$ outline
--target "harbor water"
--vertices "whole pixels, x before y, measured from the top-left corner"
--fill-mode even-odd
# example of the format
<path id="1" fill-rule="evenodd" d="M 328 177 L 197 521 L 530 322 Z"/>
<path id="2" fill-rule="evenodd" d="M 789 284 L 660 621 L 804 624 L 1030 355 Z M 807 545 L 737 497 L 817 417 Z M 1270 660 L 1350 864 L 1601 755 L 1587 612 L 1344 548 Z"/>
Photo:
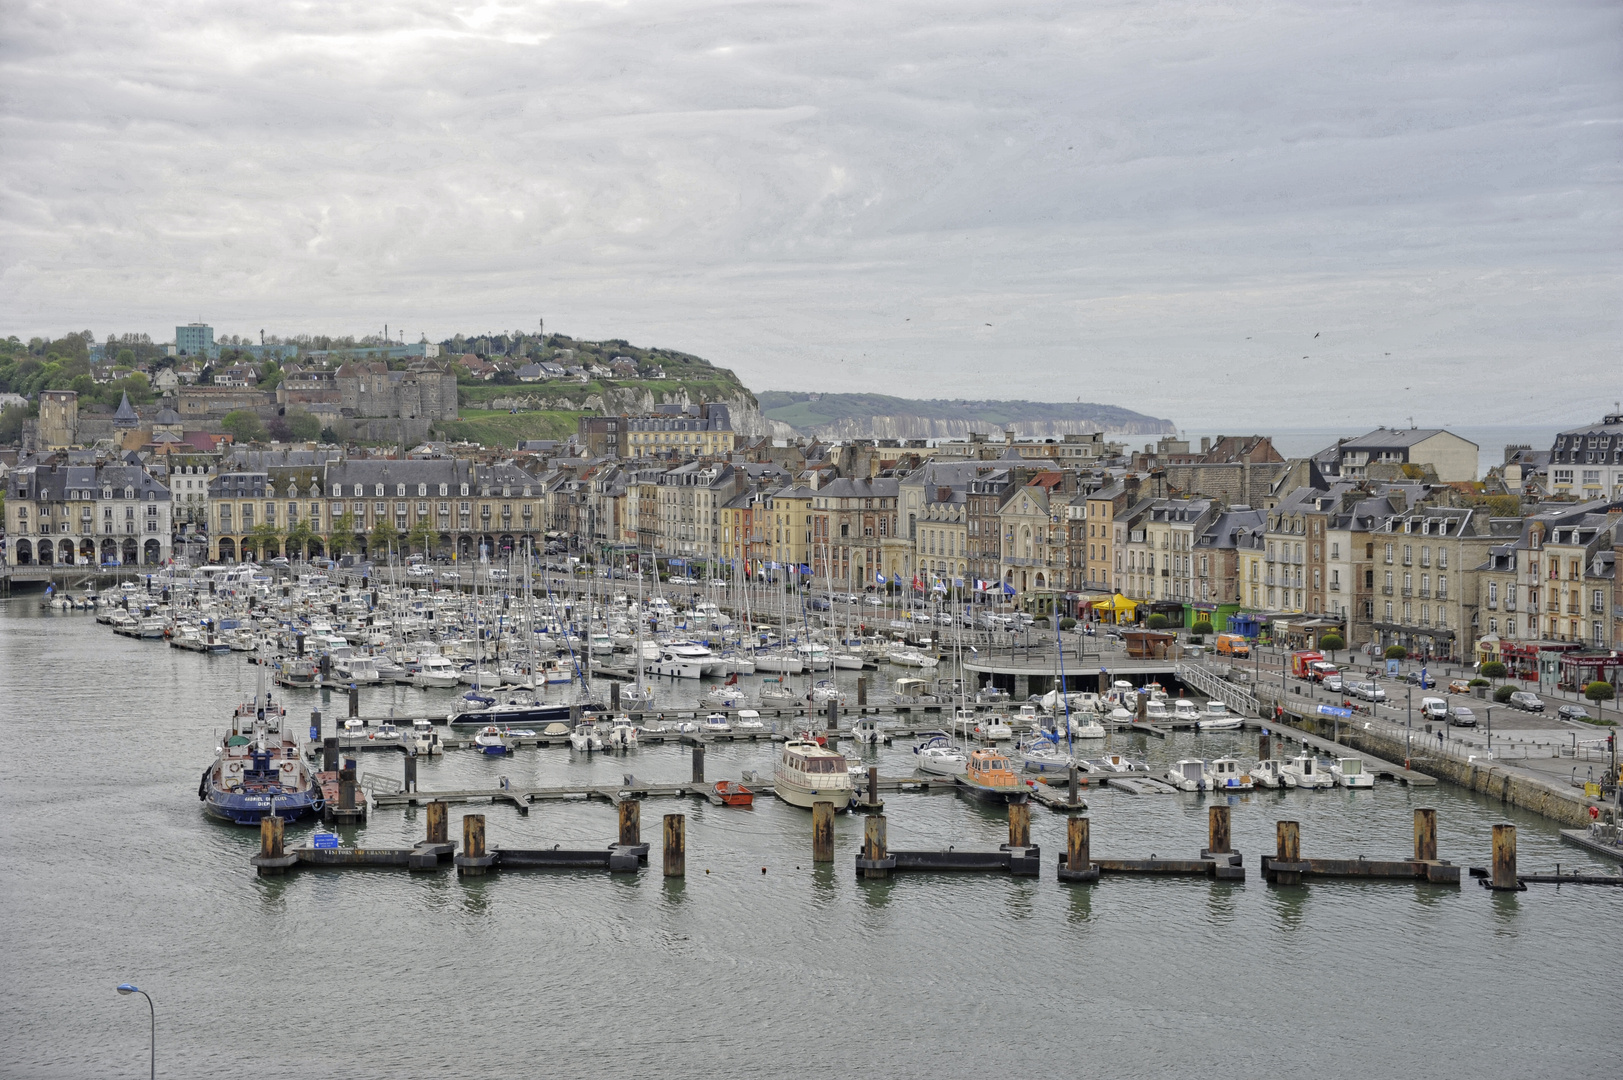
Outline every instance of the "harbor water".
<path id="1" fill-rule="evenodd" d="M 206 656 L 113 635 L 87 615 L 41 612 L 36 595 L 0 602 L 0 855 L 6 934 L 0 957 L 0 1077 L 145 1076 L 149 1019 L 143 1001 L 116 996 L 115 984 L 134 981 L 156 999 L 159 1075 L 587 1077 L 1098 1075 L 1116 1077 L 1277 1072 L 1323 1077 L 1616 1075 L 1622 1042 L 1616 1005 L 1623 889 L 1537 886 L 1518 894 L 1365 880 L 1274 889 L 1259 878 L 1279 818 L 1299 819 L 1304 856 L 1395 858 L 1411 853 L 1413 809 L 1436 807 L 1441 857 L 1485 866 L 1494 822 L 1517 824 L 1521 870 L 1618 870 L 1561 841 L 1553 823 L 1448 785 L 1412 789 L 1382 780 L 1373 791 L 1257 792 L 1233 800 L 1233 847 L 1245 855 L 1246 882 L 1111 877 L 1093 887 L 1058 884 L 1053 863 L 1064 846 L 1064 816 L 1033 806 L 1031 836 L 1044 849 L 1042 878 L 922 875 L 858 883 L 852 870 L 863 819 L 841 815 L 835 864 L 812 866 L 810 814 L 767 798 L 744 810 L 657 798 L 643 804 L 643 838 L 657 840 L 660 814 L 687 814 L 687 878 L 663 880 L 656 853 L 643 873 L 511 872 L 460 881 L 454 872 L 304 870 L 260 880 L 249 866 L 259 833 L 206 819 L 195 791 L 234 706 L 254 693 L 256 669 L 240 654 Z M 669 744 L 584 760 L 566 748 L 528 749 L 502 759 L 456 750 L 420 766 L 420 789 L 560 785 L 595 779 L 687 780 L 689 751 Z M 1088 789 L 1095 857 L 1193 857 L 1206 842 L 1207 796 L 1139 796 Z M 1005 813 L 950 794 L 886 793 L 891 848 L 994 848 L 1008 838 Z M 453 836 L 464 813 L 484 813 L 492 845 L 598 847 L 613 838 L 616 812 L 604 802 L 539 803 L 523 818 L 510 806 L 451 806 Z M 1256 735 L 1115 736 L 1114 747 L 1157 762 L 1227 753 L 1254 760 Z M 380 810 L 342 841 L 374 847 L 421 840 L 423 811 Z M 705 764 L 711 780 L 771 771 L 771 743 L 713 744 Z M 444 710 L 452 693 L 388 687 L 362 691 L 362 714 Z M 873 754 L 886 776 L 912 771 L 907 746 Z M 398 754 L 365 754 L 360 769 L 400 778 Z M 285 690 L 289 717 L 302 724 L 319 694 Z M 696 700 L 697 686 L 663 683 L 661 704 Z"/>

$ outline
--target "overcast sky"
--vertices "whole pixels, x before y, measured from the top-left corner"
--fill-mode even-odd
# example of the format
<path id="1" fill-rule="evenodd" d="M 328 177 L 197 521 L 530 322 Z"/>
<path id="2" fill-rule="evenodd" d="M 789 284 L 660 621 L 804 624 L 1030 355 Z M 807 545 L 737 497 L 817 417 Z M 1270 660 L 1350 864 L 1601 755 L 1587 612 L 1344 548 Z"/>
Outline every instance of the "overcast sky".
<path id="1" fill-rule="evenodd" d="M 174 324 L 201 317 L 223 333 L 426 333 L 535 328 L 684 349 L 735 369 L 752 388 L 1109 401 L 1205 429 L 1428 423 L 1587 422 L 1622 394 L 1623 4 L 1598 2 L 1134 3 L 694 3 L 229 2 L 0 1 L 0 334 L 143 331 L 171 341 Z"/>

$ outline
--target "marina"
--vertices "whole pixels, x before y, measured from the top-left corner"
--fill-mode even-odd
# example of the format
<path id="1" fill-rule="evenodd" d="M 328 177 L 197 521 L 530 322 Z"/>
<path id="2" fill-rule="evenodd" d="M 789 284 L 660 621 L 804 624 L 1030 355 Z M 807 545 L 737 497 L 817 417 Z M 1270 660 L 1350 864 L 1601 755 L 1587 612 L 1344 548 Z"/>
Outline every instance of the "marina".
<path id="1" fill-rule="evenodd" d="M 464 689 L 369 683 L 354 689 L 282 686 L 271 691 L 316 769 L 354 759 L 354 787 L 368 814 L 346 821 L 284 821 L 280 849 L 257 829 L 217 823 L 187 806 L 180 757 L 192 759 L 191 785 L 240 703 L 254 699 L 260 673 L 249 652 L 199 653 L 109 633 L 88 614 L 14 609 L 0 616 L 31 631 L 6 637 L 31 649 L 28 670 L 49 674 L 85 648 L 109 652 L 132 676 L 127 694 L 168 703 L 152 734 L 187 753 L 143 761 L 142 772 L 172 810 L 168 827 L 187 842 L 159 859 L 171 871 L 153 912 L 184 896 L 206 926 L 239 926 L 267 903 L 317 903 L 335 930 L 361 943 L 381 942 L 377 913 L 429 903 L 423 918 L 452 927 L 493 917 L 517 921 L 521 935 L 566 935 L 548 954 L 564 965 L 632 960 L 647 945 L 574 943 L 560 920 L 529 912 L 538 896 L 544 908 L 606 910 L 629 926 L 653 916 L 709 942 L 760 919 L 761 905 L 851 928 L 877 916 L 905 938 L 914 919 L 968 934 L 985 932 L 967 912 L 985 904 L 1031 909 L 992 933 L 999 946 L 1014 949 L 1049 921 L 1063 940 L 1091 942 L 1100 962 L 1135 972 L 1133 984 L 1102 976 L 1117 993 L 1178 997 L 1177 983 L 1149 975 L 1130 958 L 1145 917 L 1175 940 L 1204 925 L 1234 926 L 1282 958 L 1292 946 L 1258 884 L 1282 896 L 1311 892 L 1285 909 L 1340 912 L 1364 956 L 1390 955 L 1379 920 L 1406 920 L 1414 904 L 1445 906 L 1446 941 L 1469 941 L 1505 914 L 1472 910 L 1491 896 L 1528 906 L 1516 919 L 1553 927 L 1595 916 L 1571 907 L 1568 888 L 1615 872 L 1614 861 L 1586 853 L 1539 819 L 1445 783 L 1407 783 L 1373 759 L 1374 790 L 1255 788 L 1237 795 L 1174 792 L 1156 778 L 1178 758 L 1255 760 L 1336 753 L 1334 740 L 1269 725 L 1268 746 L 1254 716 L 1243 729 L 1215 732 L 1111 722 L 1105 739 L 1070 750 L 1088 769 L 1020 775 L 1027 803 L 987 803 L 961 790 L 957 776 L 920 772 L 914 746 L 950 725 L 952 707 L 924 718 L 878 705 L 857 708 L 855 680 L 874 671 L 833 672 L 847 694 L 830 733 L 826 705 L 813 716 L 762 713 L 763 731 L 680 732 L 675 725 L 714 713 L 701 699 L 707 678 L 682 695 L 661 683 L 662 708 L 643 713 L 638 747 L 625 752 L 576 751 L 565 736 L 514 736 L 501 756 L 473 752 L 474 731 L 440 723 Z M 1383 899 L 1342 894 L 1378 880 L 1305 875 L 1302 887 L 1267 880 L 1281 822 L 1296 821 L 1313 842 L 1311 858 L 1379 867 L 1419 809 L 1437 810 L 1438 847 L 1457 865 L 1491 865 L 1492 826 L 1509 818 L 1519 826 L 1519 892 L 1468 891 L 1411 877 L 1407 887 L 1448 891 L 1426 899 L 1388 887 Z M 849 755 L 854 811 L 827 819 L 774 796 L 772 759 L 798 729 Z M 127 811 L 84 817 L 69 804 L 25 800 L 10 820 L 57 814 L 67 837 L 110 836 L 135 844 Z M 90 689 L 58 692 L 56 704 L 97 741 L 123 738 L 123 723 L 99 715 Z M 22 720 L 27 694 L 6 696 L 11 759 L 43 754 Z M 620 813 L 637 807 L 648 858 L 614 859 Z M 1212 811 L 1228 812 L 1231 854 L 1211 837 Z M 872 959 L 872 949 L 839 945 L 834 952 L 855 970 Z M 230 1000 L 235 991 L 194 971 L 200 992 Z M 1467 980 L 1476 961 L 1453 949 L 1446 966 Z M 422 891 L 449 888 L 467 895 L 448 908 Z M 482 818 L 484 846 L 467 844 L 465 819 Z M 378 1045 L 380 1031 L 345 1025 L 361 1045 Z M 680 950 L 660 950 L 669 965 L 698 974 Z M 364 944 L 343 954 L 372 963 L 378 944 Z M 12 850 L 29 851 L 34 842 L 8 825 Z M 430 841 L 430 816 L 443 817 L 445 841 Z M 1600 888 L 1588 903 L 1606 904 L 1617 890 Z M 1538 1052 L 1558 1061 L 1565 1052 L 1549 1042 Z M 764 953 L 749 964 L 764 974 L 773 968 Z M 1012 731 L 1029 723 L 1005 706 Z M 501 971 L 507 962 L 486 951 L 483 961 Z M 1226 1035 L 1196 1027 L 1221 1046 Z M 740 677 L 748 692 L 763 677 Z"/>

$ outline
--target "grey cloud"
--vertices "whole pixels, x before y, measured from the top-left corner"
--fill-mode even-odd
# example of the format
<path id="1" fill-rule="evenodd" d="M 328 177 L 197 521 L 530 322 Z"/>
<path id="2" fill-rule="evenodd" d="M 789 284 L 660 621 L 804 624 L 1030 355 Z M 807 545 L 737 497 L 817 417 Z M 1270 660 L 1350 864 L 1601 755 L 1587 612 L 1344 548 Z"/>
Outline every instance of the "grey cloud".
<path id="1" fill-rule="evenodd" d="M 1615 374 L 1619 300 L 1619 9 L 1610 4 L 872 4 L 133 4 L 69 2 L 9 8 L 0 67 L 0 302 L 8 331 L 167 329 L 200 314 L 225 331 L 367 331 L 387 322 L 412 334 L 535 324 L 682 347 L 736 368 L 752 386 L 1109 399 L 1195 424 L 1274 425 L 1312 394 L 1329 422 L 1389 419 L 1392 379 L 1415 388 L 1404 412 L 1561 419 L 1576 407 L 1572 389 Z"/>

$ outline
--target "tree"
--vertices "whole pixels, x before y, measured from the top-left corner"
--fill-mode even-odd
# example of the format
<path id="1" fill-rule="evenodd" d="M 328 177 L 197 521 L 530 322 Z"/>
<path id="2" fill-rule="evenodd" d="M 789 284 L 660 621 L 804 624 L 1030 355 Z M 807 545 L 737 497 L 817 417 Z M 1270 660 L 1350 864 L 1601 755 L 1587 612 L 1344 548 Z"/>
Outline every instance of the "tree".
<path id="1" fill-rule="evenodd" d="M 261 522 L 251 530 L 244 546 L 262 555 L 267 549 L 274 552 L 279 552 L 283 534 L 274 525 L 267 522 Z"/>
<path id="2" fill-rule="evenodd" d="M 1613 700 L 1615 696 L 1615 690 L 1609 682 L 1597 680 L 1586 685 L 1583 692 L 1585 697 L 1598 706 L 1600 702 Z"/>
<path id="3" fill-rule="evenodd" d="M 295 441 L 312 441 L 323 435 L 321 422 L 314 415 L 302 410 L 288 412 L 286 420 L 290 438 Z"/>
<path id="4" fill-rule="evenodd" d="M 335 558 L 354 548 L 357 529 L 357 522 L 353 513 L 347 510 L 338 517 L 332 520 L 331 531 L 328 537 L 326 547 L 328 554 Z"/>
<path id="5" fill-rule="evenodd" d="M 256 414 L 248 410 L 237 410 L 227 414 L 222 421 L 222 426 L 227 433 L 231 434 L 237 443 L 245 443 L 264 440 L 266 434 L 265 429 Z"/>
<path id="6" fill-rule="evenodd" d="M 321 429 L 320 434 L 320 438 L 321 442 L 329 444 L 338 443 L 338 438 L 337 433 L 330 425 Z"/>
<path id="7" fill-rule="evenodd" d="M 1508 703 L 1515 690 L 1511 684 L 1505 684 L 1498 687 L 1493 696 L 1496 702 L 1502 704 Z"/>
<path id="8" fill-rule="evenodd" d="M 1508 673 L 1506 665 L 1498 661 L 1490 661 L 1481 665 L 1479 674 L 1486 679 L 1501 679 L 1506 677 Z"/>
<path id="9" fill-rule="evenodd" d="M 285 536 L 286 550 L 290 557 L 302 558 L 306 555 L 309 545 L 318 539 L 317 535 L 306 520 L 301 519 L 292 525 Z"/>
<path id="10" fill-rule="evenodd" d="M 1341 649 L 1345 647 L 1345 643 L 1339 634 L 1332 633 L 1327 633 L 1320 638 L 1320 647 L 1325 650 L 1333 654 L 1337 650 Z"/>
<path id="11" fill-rule="evenodd" d="M 1205 636 L 1210 635 L 1215 631 L 1212 624 L 1208 619 L 1202 618 L 1196 621 L 1191 628 L 1191 633 L 1195 635 Z"/>
<path id="12" fill-rule="evenodd" d="M 1147 625 L 1150 630 L 1161 630 L 1167 627 L 1168 621 L 1166 616 L 1159 614 L 1152 614 L 1147 621 Z"/>
<path id="13" fill-rule="evenodd" d="M 370 558 L 375 559 L 386 557 L 391 549 L 398 548 L 400 541 L 400 533 L 385 519 L 380 519 L 368 535 L 368 552 Z"/>
<path id="14" fill-rule="evenodd" d="M 1403 646 L 1397 645 L 1393 645 L 1386 648 L 1384 655 L 1387 660 L 1402 660 L 1407 658 L 1407 651 Z"/>
<path id="15" fill-rule="evenodd" d="M 20 442 L 24 424 L 30 417 L 29 407 L 12 405 L 0 412 L 0 444 L 12 445 Z"/>
<path id="16" fill-rule="evenodd" d="M 432 555 L 433 546 L 437 538 L 438 533 L 427 518 L 417 520 L 407 535 L 406 539 L 408 544 L 419 549 L 426 555 Z"/>

